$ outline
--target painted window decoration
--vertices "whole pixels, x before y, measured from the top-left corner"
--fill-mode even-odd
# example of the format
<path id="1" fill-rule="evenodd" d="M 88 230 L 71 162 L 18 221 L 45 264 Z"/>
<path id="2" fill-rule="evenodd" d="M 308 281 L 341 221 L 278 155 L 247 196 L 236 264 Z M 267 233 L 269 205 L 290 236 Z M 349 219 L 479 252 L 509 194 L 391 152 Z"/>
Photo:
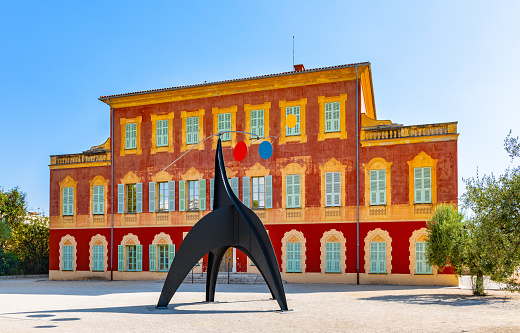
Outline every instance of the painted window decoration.
<path id="1" fill-rule="evenodd" d="M 386 242 L 370 242 L 370 273 L 377 274 L 386 274 Z"/>
<path id="2" fill-rule="evenodd" d="M 341 172 L 326 172 L 325 175 L 325 207 L 339 207 L 341 204 Z"/>
<path id="3" fill-rule="evenodd" d="M 102 185 L 97 185 L 93 186 L 93 214 L 96 215 L 100 214 L 104 214 L 104 186 Z"/>
<path id="4" fill-rule="evenodd" d="M 293 272 L 294 273 L 298 272 L 297 273 L 301 272 L 301 243 L 299 242 L 290 242 L 286 243 L 286 248 L 287 268 L 287 272 L 289 273 Z"/>
<path id="5" fill-rule="evenodd" d="M 293 175 L 286 175 L 286 204 L 287 208 L 301 208 L 301 174 L 295 174 Z"/>
<path id="6" fill-rule="evenodd" d="M 341 273 L 341 243 L 337 242 L 326 242 L 325 246 L 326 260 L 326 264 L 325 273 Z"/>
<path id="7" fill-rule="evenodd" d="M 370 170 L 370 205 L 386 205 L 386 169 L 380 169 L 378 170 Z"/>
<path id="8" fill-rule="evenodd" d="M 157 120 L 156 123 L 156 145 L 157 147 L 161 147 L 168 146 L 168 140 L 169 132 L 168 134 L 169 129 L 168 128 L 169 124 L 169 120 L 167 119 L 163 119 L 165 120 Z"/>
<path id="9" fill-rule="evenodd" d="M 262 109 L 258 110 L 251 110 L 250 116 L 251 132 L 261 138 L 264 137 L 264 111 L 265 110 Z M 256 137 L 252 136 L 251 136 L 252 139 Z"/>
<path id="10" fill-rule="evenodd" d="M 186 144 L 196 144 L 199 140 L 198 136 L 199 134 L 199 118 L 198 116 L 195 116 L 191 117 L 187 117 L 186 120 Z"/>
<path id="11" fill-rule="evenodd" d="M 429 265 L 427 263 L 425 254 L 426 250 L 426 243 L 424 242 L 416 242 L 415 245 L 415 273 L 418 274 L 432 274 L 432 267 Z"/>
<path id="12" fill-rule="evenodd" d="M 296 125 L 293 127 L 286 126 L 286 136 L 294 136 L 299 135 L 301 134 L 300 129 L 300 106 L 295 106 L 291 107 L 286 107 L 286 116 L 293 114 L 296 118 Z"/>
<path id="13" fill-rule="evenodd" d="M 63 245 L 62 248 L 62 270 L 65 271 L 72 271 L 73 269 L 73 245 Z"/>
<path id="14" fill-rule="evenodd" d="M 74 199 L 74 188 L 72 187 L 64 187 L 63 190 L 63 196 L 62 200 L 63 204 L 63 215 L 66 216 L 70 216 L 74 215 L 73 207 Z"/>
<path id="15" fill-rule="evenodd" d="M 125 127 L 125 149 L 136 149 L 137 147 L 137 123 L 127 123 Z"/>
<path id="16" fill-rule="evenodd" d="M 419 168 L 414 168 L 414 183 L 415 203 L 419 204 L 424 203 L 431 203 L 431 167 L 423 167 Z"/>
<path id="17" fill-rule="evenodd" d="M 231 113 L 221 113 L 223 114 L 218 114 L 218 132 L 231 131 Z M 230 141 L 231 139 L 231 133 L 226 133 L 221 136 L 221 141 Z"/>
<path id="18" fill-rule="evenodd" d="M 92 270 L 95 271 L 104 271 L 104 245 L 93 245 L 93 263 Z"/>
<path id="19" fill-rule="evenodd" d="M 325 132 L 340 132 L 340 102 L 333 102 L 331 103 L 325 103 Z"/>

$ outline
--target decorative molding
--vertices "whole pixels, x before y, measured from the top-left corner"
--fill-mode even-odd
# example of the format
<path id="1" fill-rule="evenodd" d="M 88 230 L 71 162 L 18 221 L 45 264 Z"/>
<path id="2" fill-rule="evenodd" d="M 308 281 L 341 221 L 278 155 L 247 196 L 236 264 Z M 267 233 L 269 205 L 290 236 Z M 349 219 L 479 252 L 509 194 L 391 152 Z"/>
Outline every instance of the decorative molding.
<path id="1" fill-rule="evenodd" d="M 323 141 L 327 139 L 337 138 L 342 139 L 347 139 L 346 122 L 346 109 L 345 104 L 347 100 L 347 94 L 341 94 L 338 96 L 328 97 L 322 96 L 318 96 L 319 112 L 319 128 L 318 141 Z M 340 102 L 340 132 L 325 132 L 325 103 L 330 103 L 333 102 Z"/>
<path id="2" fill-rule="evenodd" d="M 185 111 L 181 111 L 182 126 L 181 143 L 181 153 L 193 147 L 193 149 L 204 150 L 204 144 L 187 144 L 186 141 L 186 117 L 193 117 L 197 116 L 199 121 L 199 133 L 198 137 L 200 142 L 204 137 L 203 121 L 205 113 L 205 109 L 198 109 L 200 110 Z"/>
<path id="3" fill-rule="evenodd" d="M 138 116 L 134 118 L 120 118 L 121 131 L 120 152 L 120 156 L 124 156 L 130 154 L 142 155 L 141 142 L 141 130 L 142 116 Z M 136 149 L 125 149 L 126 123 L 137 123 L 136 130 Z"/>
<path id="4" fill-rule="evenodd" d="M 409 203 L 412 207 L 414 204 L 414 168 L 421 167 L 431 167 L 431 204 L 435 205 L 437 202 L 437 186 L 436 169 L 436 165 L 439 159 L 434 159 L 429 155 L 422 150 L 413 160 L 407 162 L 409 166 Z"/>
<path id="5" fill-rule="evenodd" d="M 244 141 L 246 145 L 255 144 L 259 144 L 263 141 L 267 141 L 271 142 L 271 138 L 269 138 L 269 113 L 271 106 L 271 102 L 266 102 L 266 103 L 254 105 L 246 104 L 244 106 L 246 125 L 245 132 L 251 132 L 251 110 L 257 110 L 264 109 L 264 139 L 255 141 L 251 140 L 250 135 L 245 135 Z"/>
<path id="6" fill-rule="evenodd" d="M 289 101 L 283 100 L 279 101 L 279 105 L 281 112 L 282 128 L 282 132 L 279 137 L 279 144 L 284 144 L 288 142 L 296 142 L 303 143 L 307 142 L 306 127 L 306 112 L 307 98 L 303 98 L 295 101 Z M 300 135 L 286 136 L 286 132 L 284 128 L 285 124 L 286 114 L 286 107 L 291 107 L 293 106 L 300 106 Z"/>
<path id="7" fill-rule="evenodd" d="M 151 145 L 151 155 L 161 152 L 167 152 L 174 153 L 173 138 L 173 125 L 174 113 L 170 111 L 170 113 L 158 115 L 154 114 L 151 115 L 152 128 Z M 168 120 L 168 146 L 157 147 L 157 120 Z"/>
<path id="8" fill-rule="evenodd" d="M 60 271 L 63 271 L 63 246 L 68 245 L 66 246 L 70 245 L 73 246 L 73 257 L 72 261 L 73 267 L 72 271 L 74 272 L 76 271 L 77 263 L 77 243 L 74 237 L 69 234 L 67 234 L 61 238 L 59 245 L 59 263 Z"/>
<path id="9" fill-rule="evenodd" d="M 225 108 L 212 107 L 213 123 L 213 134 L 219 133 L 218 126 L 218 114 L 231 113 L 231 130 L 236 132 L 236 121 L 237 105 L 235 105 Z M 236 147 L 236 133 L 231 133 L 231 141 L 222 141 L 222 147 Z M 218 141 L 218 136 L 214 136 L 212 143 L 212 149 L 216 149 Z"/>

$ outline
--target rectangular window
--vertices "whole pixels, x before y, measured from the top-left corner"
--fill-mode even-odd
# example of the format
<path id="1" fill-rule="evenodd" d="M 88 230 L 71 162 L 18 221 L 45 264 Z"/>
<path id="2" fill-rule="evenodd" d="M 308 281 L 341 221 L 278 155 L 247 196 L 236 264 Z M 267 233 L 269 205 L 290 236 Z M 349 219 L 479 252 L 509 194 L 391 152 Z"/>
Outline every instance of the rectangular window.
<path id="1" fill-rule="evenodd" d="M 370 242 L 370 273 L 382 274 L 386 273 L 386 242 Z"/>
<path id="2" fill-rule="evenodd" d="M 63 215 L 72 215 L 74 214 L 73 210 L 74 196 L 74 188 L 72 187 L 64 187 L 63 190 Z"/>
<path id="3" fill-rule="evenodd" d="M 102 245 L 93 245 L 93 271 L 104 271 L 104 246 Z"/>
<path id="4" fill-rule="evenodd" d="M 264 137 L 264 110 L 262 109 L 260 110 L 251 110 L 250 118 L 251 128 L 251 133 L 257 134 L 260 138 Z M 252 135 L 251 139 L 255 138 Z"/>
<path id="5" fill-rule="evenodd" d="M 162 182 L 158 183 L 158 210 L 161 211 L 168 211 L 169 209 L 169 193 L 168 182 Z"/>
<path id="6" fill-rule="evenodd" d="M 338 242 L 325 242 L 326 258 L 326 268 L 325 273 L 341 273 L 341 244 Z"/>
<path id="7" fill-rule="evenodd" d="M 199 132 L 199 119 L 198 115 L 193 117 L 187 117 L 186 120 L 186 144 L 196 144 L 199 140 L 198 136 Z"/>
<path id="8" fill-rule="evenodd" d="M 158 260 L 159 258 L 159 271 L 168 271 L 169 267 L 169 250 L 168 245 L 158 245 L 158 249 L 159 255 Z"/>
<path id="9" fill-rule="evenodd" d="M 200 181 L 197 180 L 193 181 L 188 181 L 188 211 L 198 211 L 199 209 L 199 182 Z"/>
<path id="10" fill-rule="evenodd" d="M 296 174 L 294 175 L 286 175 L 286 204 L 287 208 L 301 208 L 301 178 L 300 180 L 301 175 Z"/>
<path id="11" fill-rule="evenodd" d="M 65 271 L 72 271 L 73 269 L 73 246 L 71 245 L 66 245 L 62 246 L 62 270 Z"/>
<path id="12" fill-rule="evenodd" d="M 137 188 L 136 184 L 128 184 L 126 185 L 127 189 L 127 213 L 136 213 L 137 211 Z"/>
<path id="13" fill-rule="evenodd" d="M 252 177 L 252 208 L 255 209 L 261 209 L 265 208 L 265 178 L 263 177 Z"/>
<path id="14" fill-rule="evenodd" d="M 431 167 L 424 167 L 420 168 L 414 168 L 414 183 L 415 203 L 421 204 L 422 203 L 431 203 Z"/>
<path id="15" fill-rule="evenodd" d="M 340 132 L 340 102 L 333 102 L 331 103 L 325 103 L 325 132 Z"/>
<path id="16" fill-rule="evenodd" d="M 291 243 L 286 243 L 287 261 L 287 272 L 301 272 L 301 243 L 297 242 L 289 242 Z"/>
<path id="17" fill-rule="evenodd" d="M 386 205 L 386 169 L 381 169 L 379 170 L 370 170 L 370 205 Z"/>
<path id="18" fill-rule="evenodd" d="M 163 120 L 157 120 L 156 123 L 156 145 L 157 147 L 168 146 L 168 130 L 169 122 L 168 118 Z"/>
<path id="19" fill-rule="evenodd" d="M 329 172 L 325 174 L 325 206 L 330 207 L 337 207 L 341 206 L 341 172 Z"/>
<path id="20" fill-rule="evenodd" d="M 301 134 L 300 129 L 300 106 L 295 106 L 291 107 L 286 107 L 286 116 L 293 114 L 296 116 L 297 121 L 296 125 L 292 128 L 290 128 L 286 126 L 286 136 L 294 136 L 299 135 Z"/>
<path id="21" fill-rule="evenodd" d="M 424 242 L 416 242 L 415 245 L 415 273 L 418 274 L 432 274 L 432 267 L 429 265 L 427 263 L 425 254 L 426 250 L 426 243 Z"/>
<path id="22" fill-rule="evenodd" d="M 104 214 L 104 186 L 102 185 L 100 186 L 93 186 L 93 214 Z"/>
<path id="23" fill-rule="evenodd" d="M 125 127 L 125 149 L 136 149 L 137 147 L 137 123 L 127 123 Z"/>
<path id="24" fill-rule="evenodd" d="M 136 245 L 128 245 L 127 247 L 126 245 L 127 255 L 127 271 L 136 271 L 137 269 L 137 252 Z"/>
<path id="25" fill-rule="evenodd" d="M 231 113 L 221 113 L 223 114 L 218 114 L 218 132 L 231 131 Z M 226 133 L 221 136 L 221 141 L 230 141 L 231 139 L 231 133 Z"/>

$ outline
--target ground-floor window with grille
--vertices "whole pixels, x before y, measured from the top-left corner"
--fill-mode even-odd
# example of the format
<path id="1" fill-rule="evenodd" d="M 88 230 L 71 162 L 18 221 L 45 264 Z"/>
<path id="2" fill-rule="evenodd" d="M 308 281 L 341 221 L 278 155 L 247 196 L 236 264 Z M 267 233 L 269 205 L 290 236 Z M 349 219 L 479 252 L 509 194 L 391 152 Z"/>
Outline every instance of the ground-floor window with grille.
<path id="1" fill-rule="evenodd" d="M 289 242 L 291 243 L 286 243 L 286 248 L 287 268 L 287 272 L 301 272 L 301 243 L 299 242 Z"/>
<path id="2" fill-rule="evenodd" d="M 326 268 L 325 273 L 341 273 L 341 244 L 338 242 L 326 242 L 325 246 L 326 254 Z"/>

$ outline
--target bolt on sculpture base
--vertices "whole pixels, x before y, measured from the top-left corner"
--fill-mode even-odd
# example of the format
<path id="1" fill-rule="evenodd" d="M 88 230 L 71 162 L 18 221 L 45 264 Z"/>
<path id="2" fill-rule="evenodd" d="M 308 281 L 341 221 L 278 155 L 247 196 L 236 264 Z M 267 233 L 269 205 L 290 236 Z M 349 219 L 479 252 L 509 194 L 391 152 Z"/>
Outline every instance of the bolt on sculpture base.
<path id="1" fill-rule="evenodd" d="M 215 170 L 213 211 L 202 218 L 194 225 L 181 244 L 171 265 L 156 308 L 166 308 L 175 293 L 192 268 L 204 255 L 208 254 L 207 278 L 206 287 L 206 302 L 214 302 L 216 283 L 220 264 L 225 253 L 231 247 L 237 248 L 249 257 L 261 273 L 268 286 L 273 298 L 276 299 L 282 311 L 288 311 L 287 303 L 278 264 L 271 241 L 263 224 L 256 214 L 242 203 L 234 194 L 228 182 L 223 158 L 221 141 L 219 136 L 215 159 Z"/>

